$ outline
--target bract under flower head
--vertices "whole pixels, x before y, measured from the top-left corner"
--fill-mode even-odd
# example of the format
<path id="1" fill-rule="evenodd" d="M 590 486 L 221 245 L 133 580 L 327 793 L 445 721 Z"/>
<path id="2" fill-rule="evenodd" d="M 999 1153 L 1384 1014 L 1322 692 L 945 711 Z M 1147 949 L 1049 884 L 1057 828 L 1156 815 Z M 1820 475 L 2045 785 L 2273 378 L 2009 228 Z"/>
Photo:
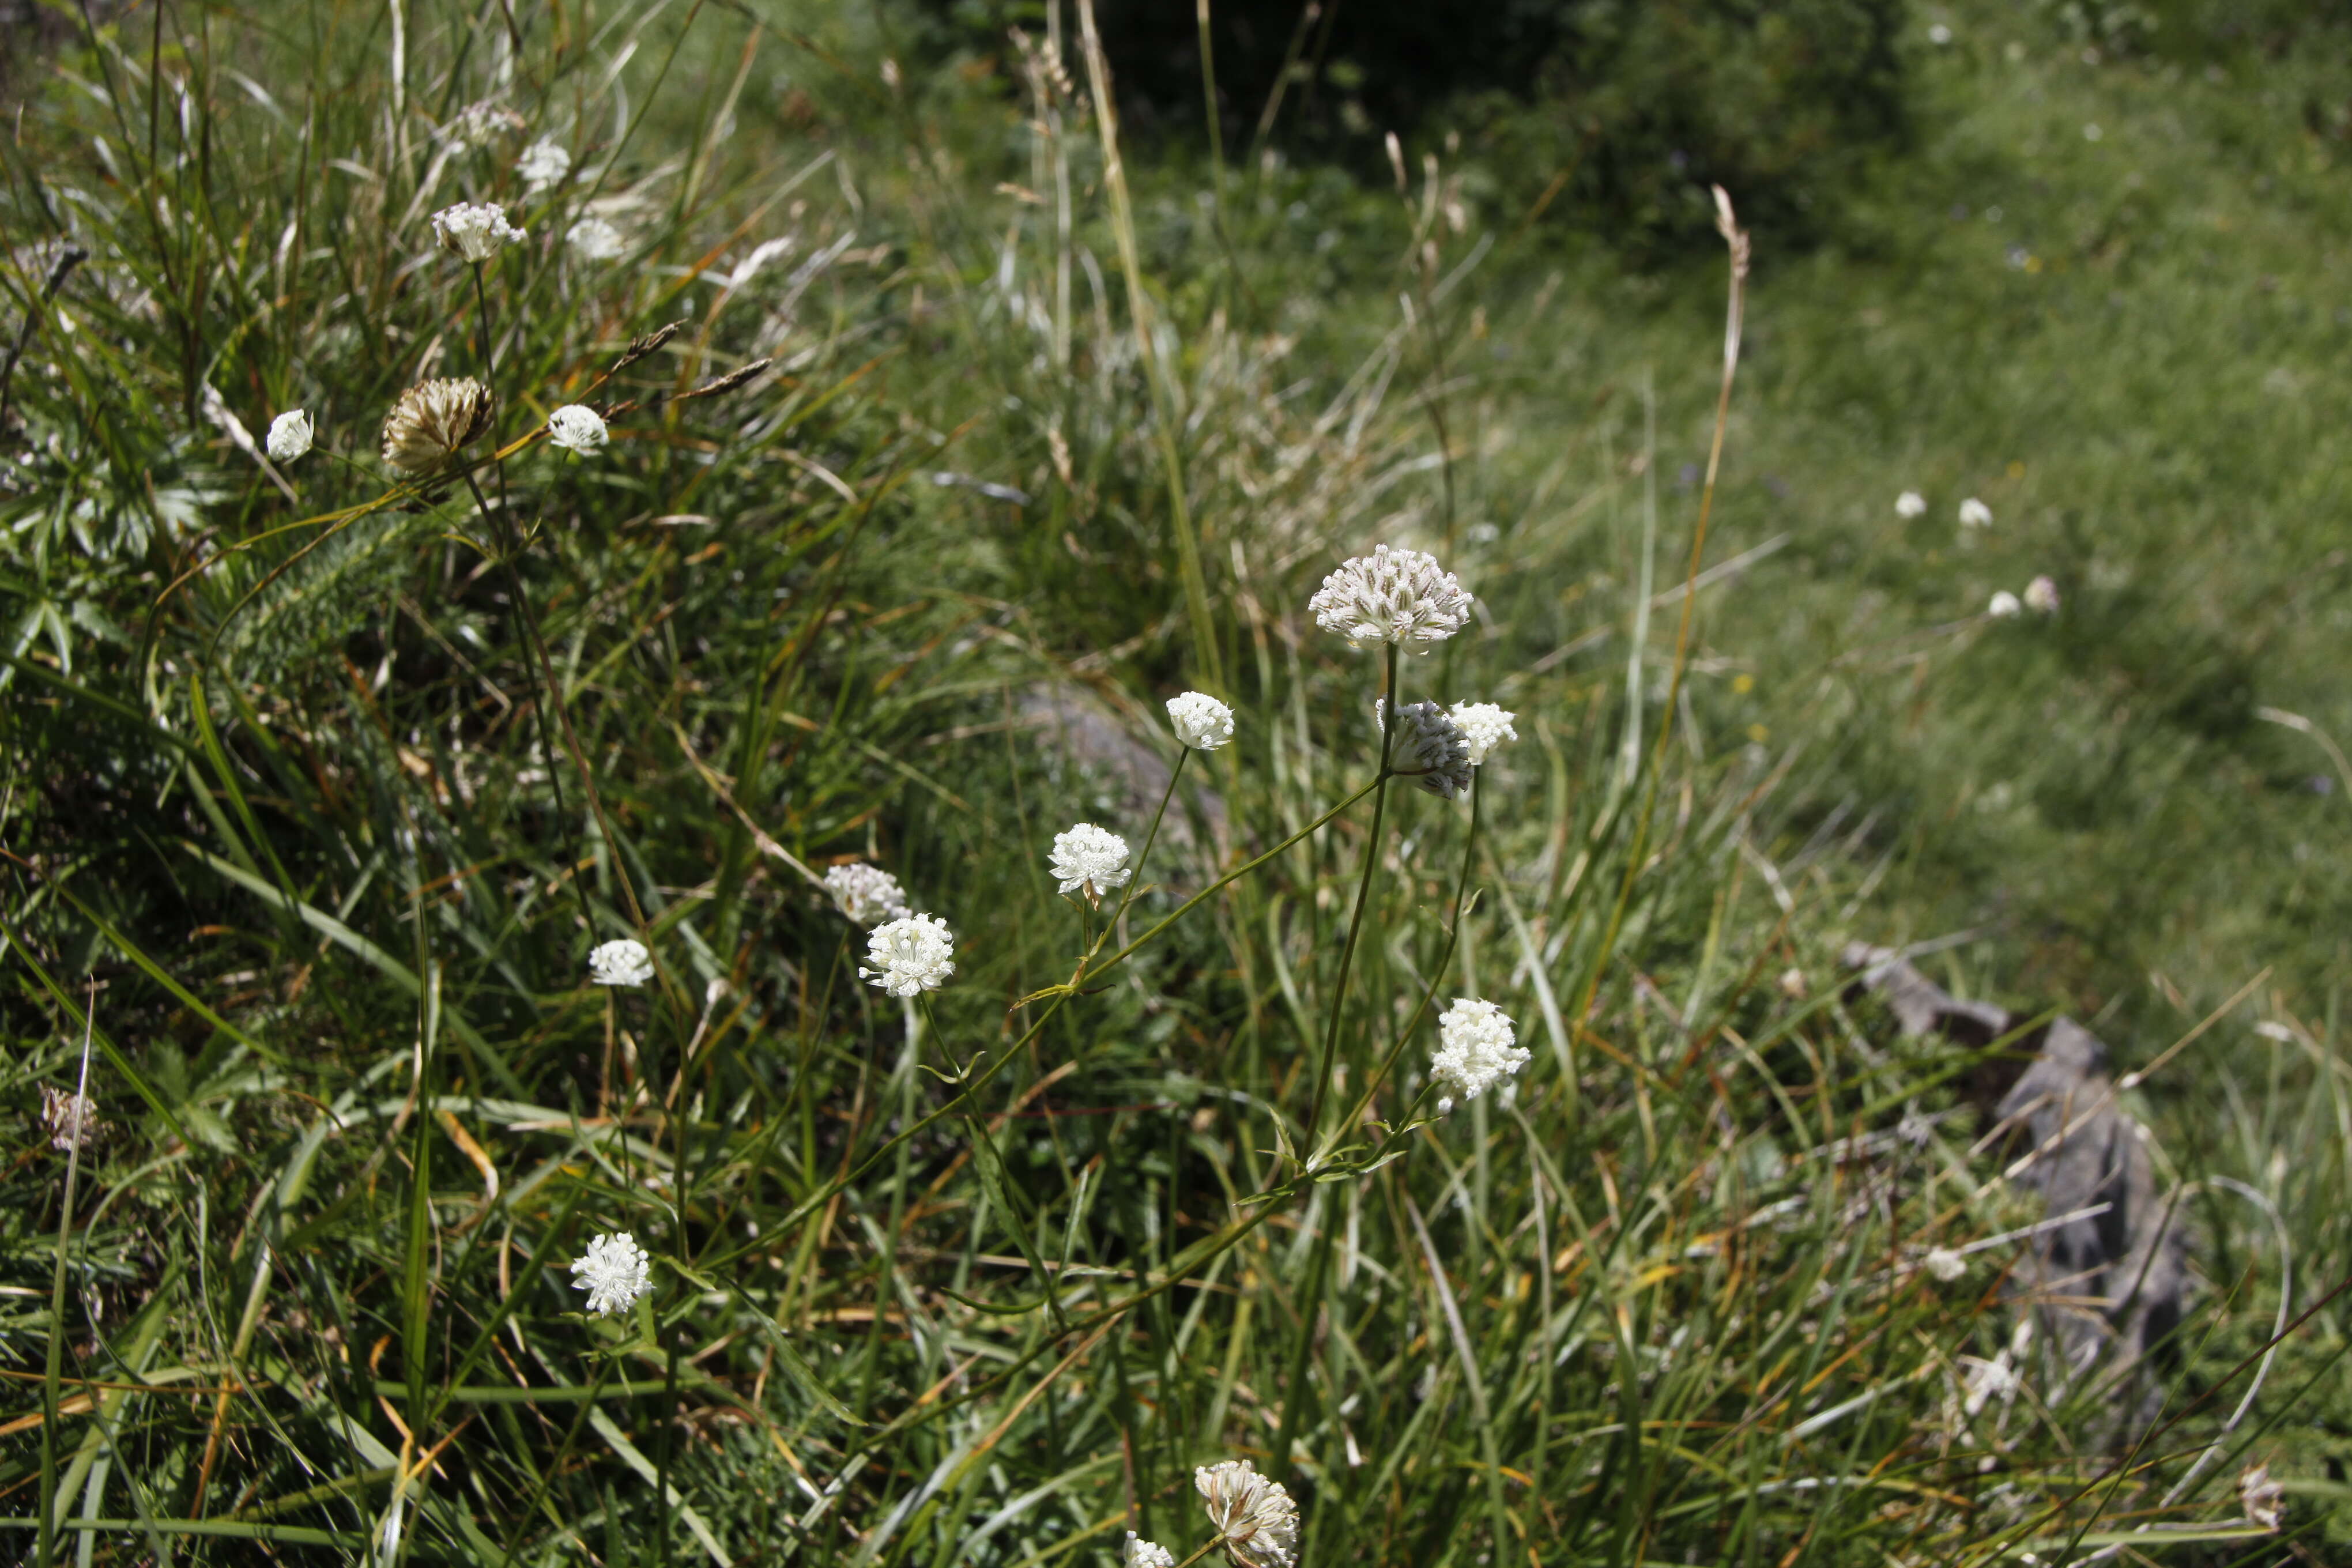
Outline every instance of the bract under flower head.
<path id="1" fill-rule="evenodd" d="M 588 1291 L 586 1309 L 591 1314 L 607 1316 L 628 1310 L 650 1288 L 649 1258 L 628 1231 L 594 1237 L 585 1254 L 570 1265 L 576 1282 L 573 1288 Z"/>
<path id="2" fill-rule="evenodd" d="M 1471 786 L 1473 773 L 1469 744 L 1461 728 L 1436 702 L 1424 700 L 1394 708 L 1400 727 L 1390 754 L 1391 769 L 1400 776 L 1410 776 L 1422 788 L 1447 799 L 1455 799 Z M 1375 699 L 1374 715 L 1385 730 L 1384 710 L 1390 706 L 1385 699 Z"/>
<path id="3" fill-rule="evenodd" d="M 1234 731 L 1233 710 L 1221 700 L 1200 691 L 1188 691 L 1170 700 L 1166 705 L 1176 737 L 1188 748 L 1204 752 L 1215 750 L 1233 741 Z"/>
<path id="4" fill-rule="evenodd" d="M 896 878 L 880 868 L 865 862 L 852 862 L 828 867 L 824 875 L 824 885 L 841 913 L 855 923 L 868 927 L 912 913 L 902 887 Z"/>
<path id="5" fill-rule="evenodd" d="M 472 265 L 491 260 L 504 245 L 526 238 L 526 231 L 509 223 L 503 208 L 490 204 L 458 203 L 434 215 L 431 221 L 440 246 Z"/>
<path id="6" fill-rule="evenodd" d="M 617 939 L 601 944 L 591 952 L 589 958 L 592 983 L 600 985 L 632 987 L 641 986 L 652 980 L 656 974 L 650 953 L 644 944 L 632 939 Z"/>
<path id="7" fill-rule="evenodd" d="M 1056 835 L 1049 857 L 1049 872 L 1058 879 L 1058 892 L 1064 896 L 1080 891 L 1091 903 L 1098 903 L 1103 894 L 1125 886 L 1131 877 L 1129 846 L 1122 837 L 1093 824 L 1082 822 Z"/>
<path id="8" fill-rule="evenodd" d="M 860 967 L 859 977 L 896 996 L 909 997 L 938 987 L 953 971 L 954 936 L 945 922 L 930 915 L 916 914 L 893 920 L 875 929 L 869 938 L 867 955 L 871 968 Z"/>
<path id="9" fill-rule="evenodd" d="M 279 414 L 272 422 L 266 437 L 266 447 L 270 459 L 280 464 L 288 464 L 300 458 L 310 448 L 313 439 L 313 426 L 306 411 L 297 409 Z"/>
<path id="10" fill-rule="evenodd" d="M 568 151 L 551 138 L 542 137 L 527 147 L 515 167 L 524 183 L 526 191 L 534 194 L 561 182 L 571 170 L 572 160 Z"/>
<path id="11" fill-rule="evenodd" d="M 1514 724 L 1515 713 L 1492 703 L 1456 702 L 1448 713 L 1463 734 L 1469 752 L 1469 761 L 1473 766 L 1482 765 L 1491 752 L 1504 743 L 1517 740 Z"/>
<path id="12" fill-rule="evenodd" d="M 488 432 L 494 405 L 489 388 L 472 377 L 425 381 L 404 391 L 385 417 L 382 432 L 382 456 L 386 464 L 406 474 L 422 475 L 436 470 L 465 447 Z"/>
<path id="13" fill-rule="evenodd" d="M 1511 1019 L 1496 1004 L 1477 998 L 1458 998 L 1439 1018 L 1441 1044 L 1432 1059 L 1432 1079 L 1441 1090 L 1440 1113 L 1449 1112 L 1455 1099 L 1470 1100 L 1500 1084 L 1507 1089 L 1511 1079 L 1531 1058 L 1531 1052 L 1516 1045 L 1516 1030 Z"/>
<path id="14" fill-rule="evenodd" d="M 1906 490 L 1899 495 L 1895 504 L 1895 510 L 1899 517 L 1906 519 L 1914 519 L 1925 514 L 1927 506 L 1925 499 L 1918 491 Z"/>
<path id="15" fill-rule="evenodd" d="M 1240 1568 L 1292 1568 L 1297 1555 L 1298 1524 L 1296 1505 L 1284 1486 L 1260 1474 L 1248 1459 L 1237 1459 L 1195 1469 L 1195 1484 L 1229 1560 Z"/>
<path id="16" fill-rule="evenodd" d="M 1308 604 L 1319 626 L 1342 636 L 1356 648 L 1372 642 L 1405 647 L 1433 643 L 1451 637 L 1465 621 L 1473 597 L 1430 554 L 1406 548 L 1392 549 L 1382 543 L 1370 555 L 1350 558 L 1328 575 Z"/>
<path id="17" fill-rule="evenodd" d="M 1176 1568 L 1177 1558 L 1165 1548 L 1129 1531 L 1121 1555 L 1121 1568 Z"/>
<path id="18" fill-rule="evenodd" d="M 548 420 L 550 444 L 584 458 L 593 456 L 606 445 L 610 437 L 604 421 L 594 410 L 582 405 L 568 405 L 558 407 L 551 414 Z"/>

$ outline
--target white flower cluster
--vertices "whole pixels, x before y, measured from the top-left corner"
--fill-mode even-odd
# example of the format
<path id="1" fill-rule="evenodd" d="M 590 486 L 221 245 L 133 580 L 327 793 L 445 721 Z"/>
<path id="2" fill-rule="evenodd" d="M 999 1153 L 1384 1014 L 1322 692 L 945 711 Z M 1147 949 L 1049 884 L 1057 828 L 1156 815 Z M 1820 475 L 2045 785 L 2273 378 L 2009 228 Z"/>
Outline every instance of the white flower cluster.
<path id="1" fill-rule="evenodd" d="M 584 260 L 598 261 L 609 260 L 620 256 L 626 247 L 625 237 L 618 227 L 605 218 L 591 216 L 577 220 L 567 232 L 566 240 Z"/>
<path id="2" fill-rule="evenodd" d="M 514 167 L 524 182 L 526 193 L 535 194 L 562 182 L 571 170 L 572 161 L 569 152 L 551 138 L 543 137 L 530 144 Z"/>
<path id="3" fill-rule="evenodd" d="M 1189 749 L 1205 752 L 1215 750 L 1232 742 L 1235 732 L 1232 708 L 1216 699 L 1200 691 L 1188 691 L 1170 700 L 1166 705 L 1173 730 L 1181 743 Z"/>
<path id="4" fill-rule="evenodd" d="M 1195 1469 L 1195 1484 L 1228 1558 L 1240 1568 L 1292 1568 L 1297 1556 L 1298 1525 L 1297 1506 L 1284 1486 L 1260 1474 L 1248 1459 L 1237 1459 Z"/>
<path id="5" fill-rule="evenodd" d="M 856 925 L 871 927 L 888 920 L 902 918 L 913 912 L 901 884 L 889 872 L 864 861 L 829 866 L 824 875 L 824 884 L 842 914 Z"/>
<path id="6" fill-rule="evenodd" d="M 1515 713 L 1492 703 L 1456 702 L 1448 712 L 1468 746 L 1470 764 L 1482 766 L 1490 752 L 1507 742 L 1518 739 L 1514 726 Z"/>
<path id="7" fill-rule="evenodd" d="M 1382 543 L 1369 556 L 1352 557 L 1328 574 L 1308 603 L 1318 626 L 1344 637 L 1353 647 L 1381 642 L 1402 647 L 1438 642 L 1453 636 L 1466 620 L 1473 596 L 1429 554 L 1406 548 L 1392 549 Z"/>
<path id="8" fill-rule="evenodd" d="M 1988 505 L 1979 499 L 1972 497 L 1962 501 L 1958 509 L 1958 521 L 1963 528 L 1979 529 L 1990 527 L 1994 518 Z"/>
<path id="9" fill-rule="evenodd" d="M 860 967 L 859 977 L 893 995 L 907 998 L 936 988 L 953 973 L 954 935 L 944 921 L 926 914 L 913 914 L 892 920 L 876 928 L 869 937 L 867 953 L 869 967 Z"/>
<path id="10" fill-rule="evenodd" d="M 440 246 L 470 264 L 478 265 L 492 259 L 505 244 L 524 240 L 526 231 L 509 223 L 503 208 L 490 204 L 459 203 L 435 214 L 431 221 Z"/>
<path id="11" fill-rule="evenodd" d="M 575 1279 L 574 1288 L 589 1292 L 585 1309 L 593 1315 L 610 1316 L 628 1310 L 650 1288 L 649 1260 L 630 1232 L 595 1236 L 585 1253 L 570 1266 Z"/>
<path id="12" fill-rule="evenodd" d="M 1058 879 L 1058 892 L 1064 896 L 1081 891 L 1090 903 L 1098 904 L 1103 895 L 1125 885 L 1131 876 L 1129 846 L 1122 837 L 1093 824 L 1082 822 L 1056 835 L 1049 857 L 1049 872 Z"/>
<path id="13" fill-rule="evenodd" d="M 592 951 L 589 959 L 592 984 L 608 986 L 635 987 L 645 985 L 655 977 L 655 970 L 649 951 L 644 944 L 633 939 L 617 939 L 601 944 Z"/>
<path id="14" fill-rule="evenodd" d="M 1472 782 L 1472 761 L 1468 740 L 1451 716 L 1434 702 L 1424 700 L 1394 708 L 1399 723 L 1397 738 L 1391 751 L 1391 766 L 1395 774 L 1412 777 L 1422 788 L 1450 800 L 1467 791 Z M 1374 714 L 1385 731 L 1386 699 L 1375 700 Z"/>
<path id="15" fill-rule="evenodd" d="M 593 456 L 606 445 L 610 437 L 605 423 L 594 410 L 582 405 L 566 405 L 557 408 L 550 415 L 547 424 L 551 444 L 583 458 Z"/>
<path id="16" fill-rule="evenodd" d="M 1437 1106 L 1441 1114 L 1450 1112 L 1456 1098 L 1466 1101 L 1500 1084 L 1507 1095 L 1512 1078 L 1531 1059 L 1531 1052 L 1516 1045 L 1516 1030 L 1511 1019 L 1491 1002 L 1474 998 L 1458 998 L 1439 1018 L 1441 1043 L 1432 1060 L 1432 1079 L 1442 1093 Z"/>
<path id="17" fill-rule="evenodd" d="M 1177 1558 L 1165 1548 L 1129 1531 L 1121 1554 L 1121 1568 L 1176 1568 Z"/>
<path id="18" fill-rule="evenodd" d="M 1895 503 L 1895 510 L 1898 516 L 1906 520 L 1914 519 L 1924 515 L 1927 509 L 1926 500 L 1918 491 L 1906 490 L 1899 495 Z"/>
<path id="19" fill-rule="evenodd" d="M 2006 590 L 1998 591 L 1990 597 L 1986 613 L 1993 618 L 2015 618 L 2028 608 L 2043 616 L 2055 616 L 2061 605 L 2061 595 L 2053 580 L 2046 575 L 2037 575 L 2027 586 L 2021 597 Z"/>
<path id="20" fill-rule="evenodd" d="M 2022 606 L 2018 595 L 2006 590 L 1999 590 L 1992 595 L 1987 607 L 1986 615 L 1996 619 L 2015 618 L 2022 613 Z"/>

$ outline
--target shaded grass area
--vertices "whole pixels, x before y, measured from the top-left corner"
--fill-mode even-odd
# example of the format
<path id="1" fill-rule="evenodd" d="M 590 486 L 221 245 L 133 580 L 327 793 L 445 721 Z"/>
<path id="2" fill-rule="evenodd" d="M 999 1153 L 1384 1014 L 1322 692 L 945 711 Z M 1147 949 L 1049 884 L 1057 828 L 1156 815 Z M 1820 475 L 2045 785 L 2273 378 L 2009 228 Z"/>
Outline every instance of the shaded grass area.
<path id="1" fill-rule="evenodd" d="M 1921 69 L 1947 133 L 1867 211 L 1860 255 L 1761 256 L 1712 542 L 1686 648 L 1680 589 L 1718 367 L 1722 270 L 1634 279 L 1480 210 L 1475 147 L 1382 195 L 1315 172 L 1132 170 L 1131 228 L 1113 197 L 1082 57 L 907 80 L 884 16 L 515 12 L 412 5 L 391 22 L 312 8 L 274 37 L 158 13 L 68 58 L 9 165 L 13 219 L 96 253 L 42 306 L 53 250 L 12 251 L 8 292 L 37 320 L 8 428 L 8 1079 L 24 1132 L 5 1200 L 7 1526 L 42 1552 L 243 1559 L 266 1544 L 386 1560 L 1098 1563 L 1133 1529 L 1185 1554 L 1207 1541 L 1189 1472 L 1237 1455 L 1290 1479 L 1312 1562 L 1979 1562 L 2162 1542 L 2173 1560 L 2245 1550 L 2238 1463 L 2279 1454 L 2305 1536 L 2324 1540 L 2344 1339 L 2326 1307 L 2228 1425 L 2282 1300 L 2301 1311 L 2344 1274 L 2345 1074 L 2290 900 L 2219 931 L 2133 900 L 2166 857 L 2215 906 L 2326 800 L 2266 704 L 2330 721 L 2311 604 L 2217 574 L 2231 481 L 2293 542 L 2316 424 L 2243 418 L 2271 373 L 2211 372 L 2305 289 L 2241 299 L 2202 258 L 2200 200 L 2267 213 L 2229 162 L 2272 146 L 2273 104 L 1961 40 Z M 2265 1024 L 2157 1082 L 2227 1113 L 2158 1121 L 2168 1179 L 2237 1173 L 2271 1197 L 2285 1234 L 2200 1187 L 2204 1271 L 2171 1424 L 2130 1464 L 2084 1443 L 2105 1395 L 2042 1364 L 2002 1397 L 2004 1241 L 1940 1283 L 1923 1259 L 2035 1217 L 1974 1152 L 1968 1058 L 1840 995 L 1832 953 L 1847 934 L 1927 936 L 1995 921 L 1938 959 L 1966 988 L 2075 1004 L 2137 1060 L 2168 1044 L 2161 972 L 2193 1014 L 2272 963 Z M 1327 568 L 1380 539 L 1435 549 L 1481 601 L 1465 633 L 1402 667 L 1402 697 L 1504 701 L 1521 738 L 1481 772 L 1475 812 L 1394 783 L 1373 816 L 1381 659 L 1316 630 L 1303 605 Z M 1045 847 L 1078 816 L 1141 839 L 1173 752 L 1158 705 L 1190 684 L 1235 704 L 1239 740 L 1189 770 L 1124 921 L 1053 898 Z M 857 982 L 863 941 L 812 884 L 846 858 L 881 863 L 960 934 L 953 983 L 907 1006 Z M 503 471 L 387 490 L 374 420 L 424 374 L 491 380 Z M 1456 994 L 1500 1002 L 1535 1054 L 1516 1095 L 1423 1122 L 1431 1015 Z M 583 1319 L 563 1266 L 614 1228 L 656 1254 L 656 1292 L 624 1320 Z M 2165 166 L 2208 172 L 2116 203 L 2108 237 L 2063 247 L 2100 171 L 2176 116 Z M 459 195 L 509 202 L 532 236 L 474 282 L 423 222 Z M 37 1091 L 74 1082 L 85 1037 L 106 1120 L 68 1198 Z M 625 397 L 602 458 L 564 458 L 532 438 L 553 405 Z M 325 434 L 279 486 L 234 435 L 299 404 Z M 1986 593 L 2047 570 L 2067 598 L 2051 623 L 1976 621 Z M 642 991 L 583 984 L 591 943 L 634 934 L 663 971 Z M 512 163 L 541 134 L 572 150 L 570 179 L 526 193 Z M 1962 493 L 1986 499 L 1996 526 L 1965 551 L 1949 517 Z M 310 65 L 241 81 L 241 51 L 299 50 Z M 562 237 L 593 216 L 625 246 L 600 260 Z M 635 337 L 674 321 L 680 332 L 597 385 Z M 702 401 L 678 395 L 765 358 L 752 383 Z M 1885 521 L 1901 487 L 1934 498 L 1912 531 Z M 2323 837 L 2291 897 L 2330 896 Z M 2227 1458 L 2166 1503 L 2209 1441 Z"/>

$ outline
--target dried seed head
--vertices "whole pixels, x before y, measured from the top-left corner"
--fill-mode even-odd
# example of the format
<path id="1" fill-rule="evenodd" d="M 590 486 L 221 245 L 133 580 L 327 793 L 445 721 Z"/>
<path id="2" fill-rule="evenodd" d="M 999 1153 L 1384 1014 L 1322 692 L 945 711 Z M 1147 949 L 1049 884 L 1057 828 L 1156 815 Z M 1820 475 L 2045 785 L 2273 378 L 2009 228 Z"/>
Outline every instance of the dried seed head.
<path id="1" fill-rule="evenodd" d="M 382 433 L 382 456 L 386 465 L 409 475 L 424 475 L 439 468 L 464 448 L 488 432 L 494 403 L 488 387 L 472 377 L 422 382 L 403 393 L 384 419 Z"/>
<path id="2" fill-rule="evenodd" d="M 43 1086 L 42 1124 L 52 1148 L 61 1152 L 72 1151 L 77 1145 L 87 1152 L 97 1134 L 103 1130 L 94 1103 L 87 1094 Z"/>

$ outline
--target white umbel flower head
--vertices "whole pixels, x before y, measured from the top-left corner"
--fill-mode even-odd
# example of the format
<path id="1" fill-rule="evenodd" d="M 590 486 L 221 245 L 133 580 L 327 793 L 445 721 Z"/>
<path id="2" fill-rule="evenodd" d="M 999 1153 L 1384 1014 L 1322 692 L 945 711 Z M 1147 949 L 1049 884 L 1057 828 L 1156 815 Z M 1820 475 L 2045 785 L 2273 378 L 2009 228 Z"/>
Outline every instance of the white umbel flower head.
<path id="1" fill-rule="evenodd" d="M 1514 726 L 1515 713 L 1492 703 L 1456 702 L 1448 713 L 1462 734 L 1469 751 L 1469 763 L 1474 766 L 1482 765 L 1491 752 L 1506 742 L 1518 739 Z"/>
<path id="2" fill-rule="evenodd" d="M 1531 1059 L 1531 1052 L 1517 1046 L 1514 1022 L 1495 1004 L 1477 998 L 1458 998 L 1439 1018 L 1441 1043 L 1432 1060 L 1432 1079 L 1442 1093 L 1438 1104 L 1441 1115 L 1450 1111 L 1456 1098 L 1468 1100 L 1500 1084 L 1507 1095 L 1512 1078 Z"/>
<path id="3" fill-rule="evenodd" d="M 2029 584 L 2023 594 L 2022 600 L 2024 606 L 2044 616 L 2055 615 L 2061 605 L 2061 595 L 2053 580 L 2046 575 L 2037 575 Z"/>
<path id="4" fill-rule="evenodd" d="M 1927 1273 L 1940 1282 L 1948 1283 L 1958 1280 L 1966 1273 L 1967 1264 L 1961 1254 L 1955 1250 L 1943 1247 L 1933 1247 L 1925 1255 L 1923 1266 Z"/>
<path id="5" fill-rule="evenodd" d="M 1897 498 L 1895 508 L 1898 517 L 1907 520 L 1923 516 L 1927 510 L 1927 503 L 1924 497 L 1916 490 L 1905 490 Z"/>
<path id="6" fill-rule="evenodd" d="M 1391 749 L 1390 766 L 1400 776 L 1411 776 L 1423 789 L 1450 800 L 1466 792 L 1473 780 L 1469 742 L 1452 717 L 1433 701 L 1424 700 L 1395 708 L 1400 725 L 1397 738 Z M 1384 730 L 1387 699 L 1375 699 L 1374 715 Z"/>
<path id="7" fill-rule="evenodd" d="M 78 1146 L 87 1151 L 102 1126 L 93 1100 L 85 1093 L 44 1085 L 41 1121 L 52 1149 L 64 1153 Z"/>
<path id="8" fill-rule="evenodd" d="M 562 182 L 571 169 L 572 160 L 568 151 L 551 138 L 542 137 L 530 144 L 515 166 L 529 193 L 535 194 Z"/>
<path id="9" fill-rule="evenodd" d="M 638 941 L 625 938 L 604 942 L 591 952 L 589 961 L 592 983 L 600 985 L 631 987 L 641 986 L 654 979 L 655 972 L 649 950 Z"/>
<path id="10" fill-rule="evenodd" d="M 1370 556 L 1352 557 L 1328 574 L 1308 605 L 1319 626 L 1344 637 L 1354 648 L 1379 642 L 1406 647 L 1438 642 L 1452 636 L 1465 622 L 1474 597 L 1429 554 L 1406 548 L 1392 549 L 1382 543 Z"/>
<path id="11" fill-rule="evenodd" d="M 1990 510 L 1981 500 L 1972 497 L 1962 501 L 1958 510 L 1958 521 L 1964 528 L 1977 529 L 1992 526 L 1993 518 Z"/>
<path id="12" fill-rule="evenodd" d="M 892 920 L 875 929 L 869 938 L 867 955 L 871 968 L 860 967 L 859 976 L 889 994 L 905 998 L 936 988 L 953 973 L 954 937 L 945 921 L 928 914 L 914 914 Z"/>
<path id="13" fill-rule="evenodd" d="M 2022 605 L 2017 595 L 2006 590 L 2000 590 L 1991 595 L 1987 607 L 1987 615 L 1997 619 L 2015 618 L 2021 614 Z"/>
<path id="14" fill-rule="evenodd" d="M 279 414 L 270 424 L 266 441 L 267 451 L 272 460 L 280 464 L 289 464 L 308 452 L 313 443 L 313 426 L 306 411 L 297 409 Z"/>
<path id="15" fill-rule="evenodd" d="M 1195 751 L 1211 752 L 1230 742 L 1235 734 L 1233 710 L 1221 700 L 1200 691 L 1188 691 L 1168 700 L 1167 709 L 1174 732 L 1183 745 Z"/>
<path id="16" fill-rule="evenodd" d="M 582 405 L 565 405 L 555 409 L 549 417 L 547 426 L 551 444 L 583 458 L 593 456 L 606 445 L 609 436 L 604 420 L 593 410 Z"/>
<path id="17" fill-rule="evenodd" d="M 586 1309 L 593 1315 L 609 1316 L 628 1310 L 650 1288 L 649 1258 L 628 1231 L 594 1237 L 584 1254 L 570 1266 L 576 1281 L 573 1288 L 588 1291 Z"/>
<path id="18" fill-rule="evenodd" d="M 503 208 L 490 204 L 458 203 L 434 215 L 431 221 L 440 247 L 469 263 L 478 265 L 492 259 L 505 244 L 524 240 L 526 231 L 509 223 Z"/>
<path id="19" fill-rule="evenodd" d="M 1239 1458 L 1195 1469 L 1195 1484 L 1229 1560 L 1240 1568 L 1292 1568 L 1297 1555 L 1298 1524 L 1296 1504 L 1284 1486 L 1260 1474 L 1250 1461 Z"/>
<path id="20" fill-rule="evenodd" d="M 384 419 L 382 430 L 382 457 L 388 466 L 414 476 L 432 472 L 489 430 L 494 402 L 489 389 L 476 378 L 464 378 L 425 380 L 403 393 Z"/>
<path id="21" fill-rule="evenodd" d="M 1131 875 L 1129 846 L 1122 837 L 1093 824 L 1082 822 L 1056 835 L 1049 857 L 1049 872 L 1059 880 L 1058 892 L 1064 896 L 1081 891 L 1090 903 L 1098 904 L 1102 895 L 1126 885 Z"/>
<path id="22" fill-rule="evenodd" d="M 1169 1550 L 1156 1543 L 1143 1539 L 1130 1531 L 1127 1535 L 1120 1561 L 1122 1568 L 1176 1568 L 1177 1559 Z"/>
<path id="23" fill-rule="evenodd" d="M 609 260 L 619 256 L 625 248 L 625 239 L 621 230 L 608 220 L 594 216 L 577 220 L 567 232 L 567 242 L 584 259 L 591 261 Z"/>
<path id="24" fill-rule="evenodd" d="M 904 917 L 911 912 L 903 888 L 892 874 L 864 861 L 830 866 L 824 874 L 824 883 L 840 912 L 856 925 L 871 927 L 884 921 Z"/>

